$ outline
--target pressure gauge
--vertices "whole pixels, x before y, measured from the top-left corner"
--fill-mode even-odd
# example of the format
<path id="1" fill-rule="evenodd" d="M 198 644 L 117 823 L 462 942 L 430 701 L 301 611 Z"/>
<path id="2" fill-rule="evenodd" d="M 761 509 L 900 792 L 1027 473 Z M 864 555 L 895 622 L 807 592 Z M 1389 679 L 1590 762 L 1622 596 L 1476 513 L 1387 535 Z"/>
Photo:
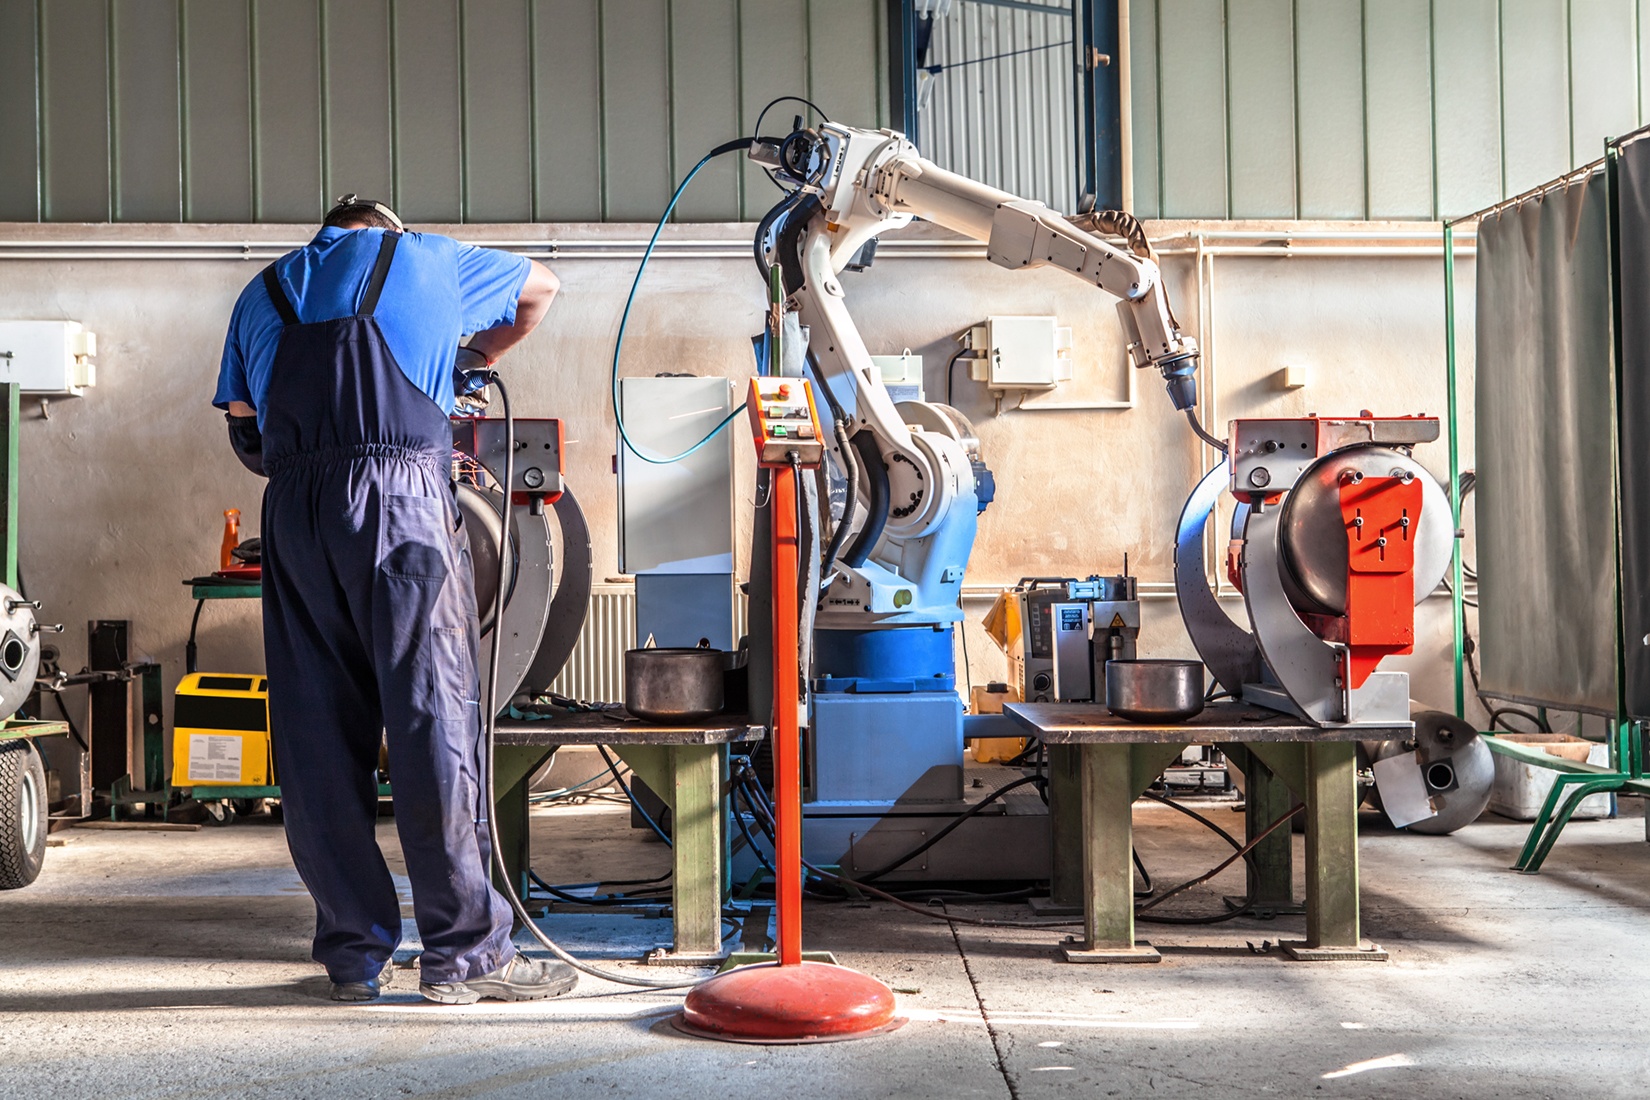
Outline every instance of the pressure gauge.
<path id="1" fill-rule="evenodd" d="M 522 472 L 522 482 L 527 488 L 537 490 L 545 484 L 545 475 L 539 467 L 530 467 Z"/>

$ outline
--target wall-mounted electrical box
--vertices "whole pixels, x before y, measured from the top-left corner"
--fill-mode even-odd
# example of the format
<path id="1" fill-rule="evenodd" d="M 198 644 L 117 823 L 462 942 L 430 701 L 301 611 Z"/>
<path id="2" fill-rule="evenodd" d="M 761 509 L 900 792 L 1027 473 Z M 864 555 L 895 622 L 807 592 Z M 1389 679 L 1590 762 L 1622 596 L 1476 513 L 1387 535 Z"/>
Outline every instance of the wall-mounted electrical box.
<path id="1" fill-rule="evenodd" d="M 913 353 L 908 348 L 899 356 L 871 356 L 872 362 L 879 368 L 882 382 L 893 402 L 924 401 L 923 376 L 923 362 L 921 356 Z"/>
<path id="2" fill-rule="evenodd" d="M 26 396 L 78 396 L 96 383 L 95 366 L 90 360 L 97 353 L 96 334 L 71 321 L 18 321 L 0 321 L 0 383 L 17 383 Z"/>
<path id="3" fill-rule="evenodd" d="M 1072 378 L 1071 352 L 1072 338 L 1071 328 L 1059 326 L 1054 316 L 995 316 L 970 331 L 970 345 L 975 351 L 971 377 L 994 390 L 1049 390 Z"/>

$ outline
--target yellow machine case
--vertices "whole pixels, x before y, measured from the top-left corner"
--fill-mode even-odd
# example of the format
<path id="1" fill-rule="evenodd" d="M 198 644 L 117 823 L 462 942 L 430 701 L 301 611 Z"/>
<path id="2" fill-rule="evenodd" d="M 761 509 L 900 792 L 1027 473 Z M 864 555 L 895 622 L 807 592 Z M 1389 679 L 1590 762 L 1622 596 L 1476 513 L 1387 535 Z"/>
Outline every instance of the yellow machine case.
<path id="1" fill-rule="evenodd" d="M 212 673 L 191 673 L 181 679 L 175 694 L 172 786 L 185 787 L 197 785 L 226 786 L 269 786 L 275 782 L 268 727 L 267 680 L 259 675 Z"/>

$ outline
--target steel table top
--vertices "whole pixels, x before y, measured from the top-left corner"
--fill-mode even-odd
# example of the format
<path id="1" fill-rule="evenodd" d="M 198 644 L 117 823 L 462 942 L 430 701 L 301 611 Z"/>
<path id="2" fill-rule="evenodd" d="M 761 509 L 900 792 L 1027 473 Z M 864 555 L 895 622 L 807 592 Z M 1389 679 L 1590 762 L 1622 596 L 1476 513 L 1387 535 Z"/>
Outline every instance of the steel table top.
<path id="1" fill-rule="evenodd" d="M 1179 723 L 1161 725 L 1129 721 L 1113 715 L 1103 704 L 1084 702 L 1038 703 L 1006 703 L 1002 711 L 1047 744 L 1125 743 L 1314 742 L 1325 741 L 1390 740 L 1414 735 L 1412 723 L 1330 729 L 1319 728 L 1299 718 L 1263 707 L 1227 701 L 1210 702 L 1197 716 Z"/>
<path id="2" fill-rule="evenodd" d="M 621 710 L 585 712 L 556 712 L 554 717 L 537 720 L 499 718 L 496 729 L 496 744 L 501 745 L 531 746 L 588 745 L 709 745 L 763 740 L 766 726 L 750 724 L 746 715 L 722 714 L 698 721 L 664 725 L 644 722 Z"/>

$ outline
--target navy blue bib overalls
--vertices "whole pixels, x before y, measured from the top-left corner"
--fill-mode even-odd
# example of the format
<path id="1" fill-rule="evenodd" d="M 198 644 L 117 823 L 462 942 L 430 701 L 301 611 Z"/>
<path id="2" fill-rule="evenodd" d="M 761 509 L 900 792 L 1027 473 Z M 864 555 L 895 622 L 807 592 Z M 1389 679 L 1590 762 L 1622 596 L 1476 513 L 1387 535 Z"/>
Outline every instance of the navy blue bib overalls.
<path id="1" fill-rule="evenodd" d="M 313 954 L 336 983 L 375 978 L 400 941 L 401 902 L 375 838 L 380 739 L 387 738 L 395 816 L 423 946 L 422 981 L 462 981 L 495 970 L 511 958 L 511 912 L 489 882 L 488 800 L 481 798 L 476 613 L 470 555 L 451 487 L 452 436 L 447 416 L 398 366 L 373 315 L 400 236 L 387 231 L 357 315 L 302 324 L 272 267 L 263 272 L 266 288 L 283 324 L 263 411 L 263 604 L 270 719 L 289 847 L 318 910 Z"/>

